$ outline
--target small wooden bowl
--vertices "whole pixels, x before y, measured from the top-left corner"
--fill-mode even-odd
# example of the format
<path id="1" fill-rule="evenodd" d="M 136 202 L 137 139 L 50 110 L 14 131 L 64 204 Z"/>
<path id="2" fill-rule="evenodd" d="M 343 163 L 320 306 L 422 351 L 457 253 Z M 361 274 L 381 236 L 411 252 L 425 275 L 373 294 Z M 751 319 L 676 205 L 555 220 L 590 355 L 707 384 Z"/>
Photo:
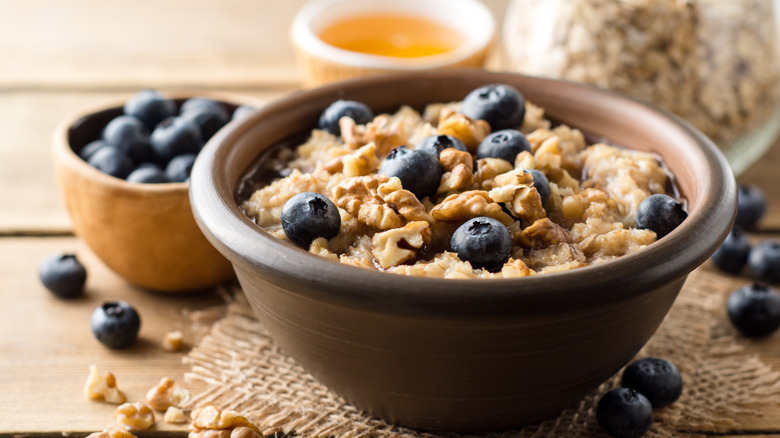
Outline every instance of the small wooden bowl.
<path id="1" fill-rule="evenodd" d="M 485 5 L 476 0 L 462 0 L 455 2 L 448 0 L 398 0 L 382 2 L 367 2 L 363 0 L 318 0 L 307 3 L 296 15 L 291 28 L 291 36 L 302 81 L 305 86 L 312 87 L 341 80 L 378 74 L 419 70 L 464 67 L 482 67 L 495 40 L 496 25 L 494 18 Z M 449 53 L 415 58 L 402 58 L 361 53 L 342 49 L 328 44 L 319 38 L 318 33 L 327 26 L 345 18 L 357 16 L 363 14 L 392 14 L 409 15 L 440 23 L 462 34 L 464 43 Z"/>
<path id="2" fill-rule="evenodd" d="M 189 183 L 144 184 L 132 183 L 105 174 L 91 166 L 78 156 L 78 151 L 90 142 L 100 138 L 102 130 L 110 120 L 122 114 L 123 103 L 81 113 L 62 122 L 56 130 L 54 137 L 54 159 L 56 176 L 76 233 L 104 263 L 130 283 L 146 289 L 165 292 L 181 292 L 205 289 L 233 278 L 234 274 L 229 262 L 209 244 L 194 221 L 188 195 Z M 216 96 L 205 94 L 234 109 L 237 105 Z M 188 96 L 179 96 L 174 98 L 180 105 Z"/>

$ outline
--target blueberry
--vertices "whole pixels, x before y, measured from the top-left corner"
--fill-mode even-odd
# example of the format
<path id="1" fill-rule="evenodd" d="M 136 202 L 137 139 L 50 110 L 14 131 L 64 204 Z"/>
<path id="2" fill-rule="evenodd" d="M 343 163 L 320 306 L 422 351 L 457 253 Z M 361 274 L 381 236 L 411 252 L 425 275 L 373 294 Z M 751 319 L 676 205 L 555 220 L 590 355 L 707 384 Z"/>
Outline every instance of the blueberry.
<path id="1" fill-rule="evenodd" d="M 652 406 L 649 400 L 634 389 L 620 387 L 607 392 L 599 401 L 597 407 L 597 420 L 599 424 L 609 435 L 620 438 L 636 438 L 641 436 L 649 430 L 653 420 Z"/>
<path id="2" fill-rule="evenodd" d="M 108 143 L 122 150 L 136 163 L 147 161 L 151 158 L 152 153 L 149 136 L 149 131 L 145 125 L 138 119 L 132 116 L 124 115 L 112 119 L 103 130 L 103 139 Z"/>
<path id="3" fill-rule="evenodd" d="M 474 120 L 481 119 L 487 121 L 493 131 L 513 128 L 517 129 L 522 125 L 525 114 L 525 100 L 521 93 L 511 86 L 499 84 L 491 84 L 472 90 L 464 99 L 461 108 L 461 113 Z"/>
<path id="4" fill-rule="evenodd" d="M 738 189 L 738 209 L 735 223 L 745 229 L 750 229 L 754 228 L 765 213 L 766 205 L 766 200 L 764 194 L 758 187 L 751 185 L 740 185 Z"/>
<path id="5" fill-rule="evenodd" d="M 284 232 L 291 241 L 297 245 L 307 249 L 313 240 L 319 237 L 330 239 L 334 237 L 339 233 L 341 224 L 340 212 L 330 199 L 318 193 L 312 192 L 304 192 L 291 197 L 283 206 L 281 212 L 281 222 Z"/>
<path id="6" fill-rule="evenodd" d="M 770 239 L 758 243 L 750 252 L 748 258 L 748 262 L 750 277 L 757 281 L 769 283 L 776 283 L 780 282 L 780 240 Z"/>
<path id="7" fill-rule="evenodd" d="M 124 106 L 124 113 L 135 117 L 142 121 L 149 130 L 153 130 L 159 123 L 166 119 L 175 115 L 177 109 L 174 101 L 165 97 L 157 91 L 153 90 L 143 90 L 130 97 L 126 102 Z"/>
<path id="8" fill-rule="evenodd" d="M 84 161 L 88 161 L 91 156 L 98 150 L 108 145 L 107 141 L 99 139 L 89 143 L 80 150 L 78 154 Z"/>
<path id="9" fill-rule="evenodd" d="M 238 120 L 248 116 L 250 114 L 258 108 L 251 105 L 245 104 L 241 105 L 235 109 L 231 117 L 231 120 Z"/>
<path id="10" fill-rule="evenodd" d="M 499 271 L 509 258 L 512 248 L 512 240 L 511 235 L 507 227 L 497 220 L 489 217 L 479 217 L 469 220 L 456 229 L 451 239 L 450 245 L 452 250 L 457 253 L 461 260 L 470 262 L 475 269 L 483 268 L 492 272 Z"/>
<path id="11" fill-rule="evenodd" d="M 193 102 L 194 98 L 186 101 L 182 107 L 181 117 L 192 120 L 199 128 L 201 137 L 204 142 L 211 138 L 215 133 L 230 121 L 230 116 L 218 102 L 211 100 L 197 100 L 187 106 L 188 103 Z"/>
<path id="12" fill-rule="evenodd" d="M 137 338 L 141 323 L 140 318 L 137 312 L 129 303 L 121 301 L 105 302 L 92 313 L 90 320 L 91 328 L 94 335 L 101 343 L 110 348 L 117 349 L 128 347 L 134 343 Z"/>
<path id="13" fill-rule="evenodd" d="M 756 338 L 766 336 L 774 332 L 780 325 L 780 296 L 775 289 L 767 285 L 759 283 L 750 283 L 731 293 L 727 300 L 727 314 L 732 323 L 744 336 Z"/>
<path id="14" fill-rule="evenodd" d="M 439 185 L 443 171 L 438 159 L 431 154 L 418 150 L 411 150 L 403 145 L 392 150 L 380 167 L 377 173 L 391 177 L 398 177 L 401 181 L 403 188 L 413 193 L 420 200 L 435 193 Z"/>
<path id="15" fill-rule="evenodd" d="M 647 398 L 654 408 L 668 406 L 677 400 L 681 396 L 683 385 L 682 378 L 678 368 L 672 363 L 664 359 L 653 357 L 648 357 L 634 362 L 625 369 L 622 378 L 622 386 L 636 390 Z"/>
<path id="16" fill-rule="evenodd" d="M 644 199 L 638 207 L 636 215 L 636 224 L 637 228 L 651 230 L 655 232 L 658 239 L 662 238 L 673 230 L 687 218 L 687 212 L 683 209 L 682 204 L 670 196 L 663 194 L 653 194 Z"/>
<path id="17" fill-rule="evenodd" d="M 532 176 L 533 180 L 533 184 L 539 194 L 541 198 L 542 203 L 543 207 L 546 203 L 550 193 L 550 184 L 548 179 L 544 173 L 536 169 L 531 169 L 527 170 Z"/>
<path id="18" fill-rule="evenodd" d="M 476 159 L 489 158 L 498 158 L 503 159 L 513 164 L 518 154 L 524 151 L 531 152 L 531 146 L 525 135 L 514 129 L 504 129 L 492 133 L 483 139 L 476 149 Z"/>
<path id="19" fill-rule="evenodd" d="M 167 119 L 159 124 L 152 133 L 151 138 L 151 143 L 154 153 L 156 162 L 160 164 L 167 164 L 174 156 L 186 154 L 197 154 L 203 145 L 199 127 L 191 120 L 180 117 L 176 117 Z"/>
<path id="20" fill-rule="evenodd" d="M 227 119 L 230 116 L 221 103 L 211 98 L 197 96 L 188 99 L 183 102 L 179 111 L 180 114 L 195 110 L 201 111 L 198 107 L 205 107 L 214 112 L 220 112 L 224 114 Z"/>
<path id="21" fill-rule="evenodd" d="M 63 298 L 72 298 L 80 295 L 83 291 L 87 276 L 86 270 L 74 254 L 55 254 L 43 259 L 39 265 L 38 273 L 40 280 L 45 287 L 54 294 Z"/>
<path id="22" fill-rule="evenodd" d="M 365 124 L 371 121 L 374 117 L 373 111 L 365 104 L 360 102 L 347 100 L 338 100 L 334 102 L 323 111 L 318 122 L 318 128 L 327 131 L 336 136 L 340 135 L 340 128 L 338 123 L 341 117 L 350 117 L 358 124 Z"/>
<path id="23" fill-rule="evenodd" d="M 438 159 L 443 150 L 449 148 L 454 148 L 460 151 L 469 152 L 463 142 L 457 138 L 449 135 L 432 135 L 424 138 L 416 145 L 415 150 L 419 150 L 430 153 Z"/>
<path id="24" fill-rule="evenodd" d="M 712 262 L 720 269 L 726 272 L 737 274 L 741 271 L 747 262 L 751 250 L 751 246 L 746 233 L 736 224 L 724 241 L 711 257 Z"/>
<path id="25" fill-rule="evenodd" d="M 106 146 L 95 152 L 89 159 L 88 164 L 108 175 L 123 179 L 133 170 L 133 163 L 126 153 L 118 148 L 113 146 Z"/>
<path id="26" fill-rule="evenodd" d="M 127 181 L 133 183 L 148 183 L 153 184 L 170 182 L 164 171 L 155 166 L 144 165 L 137 168 L 130 173 L 127 178 Z"/>
<path id="27" fill-rule="evenodd" d="M 193 154 L 185 154 L 174 157 L 168 164 L 165 170 L 165 174 L 170 182 L 185 182 L 189 180 L 190 174 L 194 163 L 197 156 Z"/>

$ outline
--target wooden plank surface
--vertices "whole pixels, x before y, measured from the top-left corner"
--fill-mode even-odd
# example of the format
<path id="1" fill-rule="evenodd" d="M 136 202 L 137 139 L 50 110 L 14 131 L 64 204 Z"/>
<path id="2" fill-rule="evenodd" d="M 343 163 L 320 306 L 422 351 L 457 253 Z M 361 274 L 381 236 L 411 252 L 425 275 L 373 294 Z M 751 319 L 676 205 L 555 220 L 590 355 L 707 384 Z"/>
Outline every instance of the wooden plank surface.
<path id="1" fill-rule="evenodd" d="M 0 432 L 61 431 L 89 432 L 102 430 L 113 421 L 114 405 L 88 400 L 83 393 L 89 365 L 94 364 L 103 372 L 110 371 L 116 375 L 118 387 L 126 393 L 129 401 L 142 401 L 145 393 L 163 377 L 170 377 L 193 391 L 198 389 L 183 382 L 183 373 L 189 369 L 181 362 L 188 349 L 198 341 L 204 327 L 193 323 L 192 313 L 216 308 L 219 313 L 224 301 L 217 293 L 182 296 L 154 294 L 131 287 L 115 275 L 90 253 L 80 241 L 73 237 L 19 238 L 0 238 L 0 308 L 2 312 L 0 327 Z M 106 300 L 126 300 L 137 308 L 142 320 L 138 343 L 126 350 L 109 350 L 92 336 L 89 321 L 92 311 Z M 43 288 L 37 277 L 37 264 L 47 255 L 62 251 L 75 252 L 88 270 L 86 294 L 81 298 L 70 300 L 59 299 Z M 174 353 L 164 351 L 159 345 L 165 334 L 174 330 L 182 330 L 188 347 Z M 185 430 L 181 427 L 163 423 L 159 414 L 157 430 Z"/>

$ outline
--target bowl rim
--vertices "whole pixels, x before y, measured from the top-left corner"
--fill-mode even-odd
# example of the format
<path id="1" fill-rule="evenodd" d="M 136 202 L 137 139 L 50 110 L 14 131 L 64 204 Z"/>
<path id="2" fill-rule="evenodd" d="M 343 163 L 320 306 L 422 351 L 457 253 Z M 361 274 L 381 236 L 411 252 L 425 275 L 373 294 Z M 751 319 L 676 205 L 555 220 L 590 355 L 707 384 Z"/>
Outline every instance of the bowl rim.
<path id="1" fill-rule="evenodd" d="M 118 178 L 104 173 L 90 165 L 76 153 L 70 142 L 70 135 L 73 129 L 77 129 L 79 125 L 86 122 L 90 119 L 116 112 L 121 112 L 126 101 L 134 93 L 129 93 L 127 97 L 121 100 L 114 99 L 102 104 L 96 104 L 70 115 L 58 123 L 53 133 L 53 140 L 55 161 L 68 167 L 72 170 L 93 181 L 127 193 L 187 193 L 190 184 L 186 182 L 173 182 L 150 184 L 129 182 L 125 179 Z M 252 102 L 245 97 L 225 93 L 201 90 L 158 90 L 166 97 L 176 100 L 185 100 L 192 97 L 209 97 L 221 102 L 236 106 Z"/>
<path id="2" fill-rule="evenodd" d="M 478 70 L 460 69 L 379 75 L 336 83 L 286 96 L 269 104 L 251 116 L 218 133 L 203 149 L 193 169 L 190 188 L 191 203 L 196 221 L 212 244 L 232 262 L 237 271 L 255 271 L 274 284 L 307 286 L 289 288 L 289 292 L 329 304 L 370 309 L 377 312 L 436 315 L 467 314 L 472 316 L 526 313 L 550 310 L 551 304 L 557 310 L 575 309 L 584 305 L 605 305 L 644 293 L 683 278 L 711 255 L 730 231 L 736 212 L 736 183 L 727 161 L 713 143 L 688 123 L 658 108 L 620 94 L 588 85 L 553 79 Z M 512 279 L 444 279 L 396 275 L 349 266 L 311 254 L 264 232 L 240 211 L 233 190 L 222 165 L 231 158 L 231 151 L 257 122 L 320 97 L 343 94 L 345 89 L 352 91 L 375 87 L 387 87 L 396 81 L 435 80 L 456 80 L 463 75 L 474 75 L 483 83 L 500 83 L 519 78 L 539 84 L 544 83 L 598 97 L 602 101 L 631 105 L 632 110 L 642 112 L 696 146 L 707 163 L 710 190 L 703 192 L 696 211 L 670 234 L 641 250 L 598 265 L 593 265 L 562 272 Z M 621 287 L 631 284 L 632 294 L 626 294 Z M 675 263 L 668 262 L 673 255 Z"/>
<path id="3" fill-rule="evenodd" d="M 369 54 L 342 49 L 326 43 L 320 39 L 312 29 L 312 23 L 323 13 L 345 3 L 358 3 L 358 7 L 365 10 L 398 11 L 404 12 L 420 10 L 420 0 L 408 0 L 388 2 L 367 2 L 359 0 L 319 0 L 306 3 L 294 16 L 290 31 L 291 38 L 303 51 L 334 62 L 354 67 L 397 70 L 413 70 L 442 67 L 459 63 L 490 46 L 495 39 L 497 26 L 493 15 L 483 3 L 475 0 L 460 0 L 455 3 L 448 0 L 422 0 L 423 3 L 430 3 L 432 7 L 469 9 L 470 17 L 481 21 L 484 27 L 477 37 L 469 37 L 459 28 L 453 28 L 464 36 L 465 43 L 449 52 L 436 55 L 414 58 L 403 58 Z M 355 5 L 350 5 L 349 12 L 344 13 L 344 18 L 355 15 Z M 415 13 L 425 18 L 429 14 Z M 447 17 L 446 13 L 438 17 Z M 443 23 L 447 20 L 436 20 Z"/>

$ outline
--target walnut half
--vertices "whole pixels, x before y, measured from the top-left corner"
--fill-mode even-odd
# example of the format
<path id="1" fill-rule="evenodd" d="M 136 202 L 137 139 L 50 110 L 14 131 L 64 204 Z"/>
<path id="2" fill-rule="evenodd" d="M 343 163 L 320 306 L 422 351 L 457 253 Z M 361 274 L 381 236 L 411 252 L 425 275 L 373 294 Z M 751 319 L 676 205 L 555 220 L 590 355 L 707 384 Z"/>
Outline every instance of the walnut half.
<path id="1" fill-rule="evenodd" d="M 387 269 L 391 267 L 412 259 L 416 257 L 416 249 L 420 249 L 424 245 L 431 243 L 432 232 L 428 221 L 412 221 L 403 227 L 390 230 L 375 234 L 372 239 L 372 252 L 377 261 L 383 269 Z"/>
<path id="2" fill-rule="evenodd" d="M 212 405 L 194 409 L 191 415 L 192 421 L 190 428 L 189 438 L 262 438 L 262 434 L 256 426 L 243 416 L 236 412 L 231 410 L 227 410 L 221 411 Z"/>
<path id="3" fill-rule="evenodd" d="M 115 414 L 115 421 L 118 426 L 130 431 L 137 431 L 146 430 L 152 427 L 155 423 L 155 417 L 153 411 L 146 405 L 142 403 L 136 402 L 134 403 L 125 403 L 117 407 Z"/>
<path id="4" fill-rule="evenodd" d="M 157 385 L 149 390 L 146 394 L 146 402 L 153 410 L 164 411 L 172 406 L 180 407 L 189 399 L 190 395 L 188 391 L 178 386 L 174 380 L 164 376 Z"/>

